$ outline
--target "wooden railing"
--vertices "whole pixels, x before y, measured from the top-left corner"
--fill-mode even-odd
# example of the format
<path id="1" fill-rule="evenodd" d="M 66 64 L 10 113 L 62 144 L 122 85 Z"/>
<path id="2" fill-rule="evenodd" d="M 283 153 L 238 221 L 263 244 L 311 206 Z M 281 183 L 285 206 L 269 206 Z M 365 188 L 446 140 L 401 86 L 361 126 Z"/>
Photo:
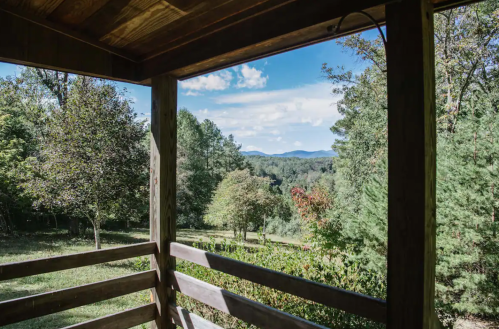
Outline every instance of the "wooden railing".
<path id="1" fill-rule="evenodd" d="M 0 302 L 0 326 L 6 325 L 98 302 L 155 287 L 156 283 L 156 270 L 151 270 L 99 282 L 61 290 Z M 92 265 L 146 255 L 154 254 L 156 249 L 156 242 L 148 242 L 128 246 L 54 257 L 0 265 L 0 281 Z M 146 305 L 108 316 L 78 324 L 66 328 L 127 328 L 154 320 L 156 315 L 156 306 L 154 302 Z"/>
<path id="2" fill-rule="evenodd" d="M 380 299 L 333 287 L 232 259 L 177 243 L 170 243 L 171 255 L 200 265 L 256 283 L 304 298 L 315 302 L 361 316 L 380 323 L 386 323 L 386 302 Z M 262 328 L 281 328 L 285 329 L 300 328 L 324 328 L 324 327 L 311 322 L 232 293 L 220 288 L 175 271 L 171 271 L 170 275 L 174 289 L 201 302 L 256 326 Z"/>
<path id="3" fill-rule="evenodd" d="M 386 323 L 386 301 L 322 284 L 232 259 L 177 243 L 170 243 L 170 255 L 179 258 L 253 282 L 382 323 Z M 98 302 L 158 286 L 157 270 L 150 270 L 135 274 L 61 290 L 0 302 L 0 326 L 6 325 Z M 261 328 L 306 329 L 326 328 L 319 325 L 225 290 L 176 271 L 169 271 L 169 284 L 176 291 L 191 297 L 203 303 Z M 91 265 L 158 253 L 155 241 L 128 246 L 0 265 L 0 281 Z M 127 328 L 157 319 L 158 311 L 155 302 L 136 308 L 71 326 L 66 328 L 88 329 L 93 328 Z M 169 309 L 172 320 L 176 325 L 191 329 L 215 329 L 220 327 L 171 303 Z"/>

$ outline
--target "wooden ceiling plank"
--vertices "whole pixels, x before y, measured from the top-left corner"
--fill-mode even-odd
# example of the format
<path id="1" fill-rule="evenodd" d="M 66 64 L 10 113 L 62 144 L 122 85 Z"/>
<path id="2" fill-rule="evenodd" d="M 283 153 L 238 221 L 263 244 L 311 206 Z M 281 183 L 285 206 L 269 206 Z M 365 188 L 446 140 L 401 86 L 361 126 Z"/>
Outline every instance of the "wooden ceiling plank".
<path id="1" fill-rule="evenodd" d="M 225 28 L 229 27 L 235 23 L 242 21 L 295 0 L 239 0 L 227 2 L 221 5 L 215 10 L 204 12 L 200 15 L 189 15 L 178 21 L 176 25 L 171 24 L 157 33 L 152 33 L 133 45 L 127 45 L 124 48 L 146 60 L 172 49 Z"/>
<path id="2" fill-rule="evenodd" d="M 40 26 L 77 40 L 122 57 L 133 62 L 137 62 L 135 57 L 132 56 L 128 53 L 120 49 L 117 49 L 95 40 L 77 31 L 70 30 L 59 24 L 51 22 L 39 17 L 25 12 L 16 8 L 12 8 L 7 6 L 0 3 L 0 10 Z"/>
<path id="3" fill-rule="evenodd" d="M 100 41 L 115 47 L 119 48 L 138 39 L 143 36 L 172 22 L 185 15 L 185 13 L 163 1 L 159 1 L 148 8 L 137 16 L 123 24 L 111 32 L 101 38 Z"/>
<path id="4" fill-rule="evenodd" d="M 337 35 L 331 33 L 326 30 L 328 26 L 335 25 L 339 22 L 340 18 L 329 21 L 304 29 L 250 46 L 185 67 L 169 72 L 172 76 L 176 76 L 180 80 L 188 79 L 196 76 L 213 72 L 233 66 L 301 48 L 329 40 L 369 30 L 375 27 L 373 23 L 364 16 L 355 13 L 348 16 L 342 24 L 341 29 Z M 378 6 L 364 11 L 371 15 L 380 25 L 384 25 L 384 6 Z"/>
<path id="5" fill-rule="evenodd" d="M 89 44 L 12 14 L 0 9 L 0 38 L 2 42 L 0 49 L 0 61 L 23 65 L 32 66 L 116 80 L 128 82 L 137 83 L 137 73 L 139 64 Z"/>
<path id="6" fill-rule="evenodd" d="M 167 0 L 168 3 L 177 8 L 185 12 L 188 12 L 195 8 L 199 5 L 201 1 L 199 0 Z"/>
<path id="7" fill-rule="evenodd" d="M 143 63 L 141 75 L 141 79 L 145 80 L 153 76 L 172 71 L 224 55 L 240 49 L 246 49 L 259 43 L 279 37 L 332 20 L 355 11 L 363 10 L 390 2 L 392 0 L 373 0 L 355 1 L 333 0 L 316 0 L 312 6 L 309 0 L 298 0 L 236 24 L 230 28 L 222 30 L 200 39 L 148 60 Z"/>
<path id="8" fill-rule="evenodd" d="M 106 4 L 110 0 L 64 0 L 47 18 L 48 20 L 63 24 L 67 27 L 74 28 L 81 24 L 89 17 Z"/>
<path id="9" fill-rule="evenodd" d="M 121 25 L 134 18 L 159 0 L 110 0 L 109 2 L 81 24 L 78 28 L 79 31 L 95 38 L 98 40 L 103 36 L 109 33 Z"/>
<path id="10" fill-rule="evenodd" d="M 25 10 L 28 12 L 37 16 L 45 18 L 57 8 L 64 0 L 6 0 L 8 1 L 3 1 L 6 5 L 17 8 L 20 10 Z"/>

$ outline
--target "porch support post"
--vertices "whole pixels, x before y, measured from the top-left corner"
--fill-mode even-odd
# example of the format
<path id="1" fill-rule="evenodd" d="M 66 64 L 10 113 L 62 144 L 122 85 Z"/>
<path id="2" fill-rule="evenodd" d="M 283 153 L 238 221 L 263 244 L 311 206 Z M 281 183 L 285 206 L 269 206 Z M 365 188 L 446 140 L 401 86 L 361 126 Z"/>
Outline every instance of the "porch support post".
<path id="1" fill-rule="evenodd" d="M 387 329 L 422 329 L 433 328 L 437 323 L 434 310 L 435 278 L 436 202 L 436 145 L 435 82 L 433 8 L 429 0 L 403 0 L 386 6 L 388 101 L 388 263 Z"/>
<path id="2" fill-rule="evenodd" d="M 174 327 L 169 309 L 168 304 L 175 301 L 175 292 L 171 290 L 168 282 L 168 270 L 175 269 L 175 258 L 170 257 L 170 243 L 176 240 L 176 155 L 177 133 L 176 117 L 177 105 L 177 80 L 171 76 L 163 75 L 152 78 L 152 85 L 151 138 L 150 179 L 150 227 L 151 241 L 156 241 L 157 247 L 155 254 L 151 259 L 151 268 L 156 269 L 158 279 L 155 287 L 152 291 L 152 298 L 156 302 L 158 313 L 156 317 L 156 321 L 152 324 L 152 328 L 169 329 Z"/>

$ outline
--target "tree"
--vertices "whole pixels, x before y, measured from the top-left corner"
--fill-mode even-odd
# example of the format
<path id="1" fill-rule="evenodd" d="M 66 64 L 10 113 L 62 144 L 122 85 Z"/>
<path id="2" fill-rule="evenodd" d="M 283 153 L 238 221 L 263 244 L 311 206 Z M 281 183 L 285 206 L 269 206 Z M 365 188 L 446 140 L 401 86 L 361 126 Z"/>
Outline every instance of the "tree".
<path id="1" fill-rule="evenodd" d="M 498 139 L 499 85 L 499 47 L 499 3 L 492 1 L 449 10 L 435 15 L 437 122 L 437 242 L 436 292 L 438 309 L 447 315 L 462 314 L 499 315 L 499 240 L 497 236 L 497 179 L 499 175 L 496 161 L 499 149 Z M 317 239 L 333 241 L 332 247 L 340 250 L 346 261 L 359 262 L 363 267 L 386 273 L 387 234 L 387 165 L 387 140 L 386 79 L 384 49 L 380 39 L 368 40 L 356 35 L 339 41 L 342 46 L 367 60 L 369 65 L 359 76 L 323 65 L 323 73 L 334 85 L 333 92 L 341 94 L 344 98 L 338 105 L 338 110 L 344 117 L 331 128 L 334 133 L 344 137 L 333 146 L 340 156 L 335 160 L 334 206 L 326 215 L 328 222 L 317 233 Z"/>
<path id="2" fill-rule="evenodd" d="M 23 186 L 37 199 L 37 203 L 48 206 L 59 205 L 70 215 L 88 218 L 94 229 L 96 249 L 101 249 L 100 231 L 102 223 L 112 216 L 112 211 L 124 200 L 132 200 L 140 196 L 141 190 L 147 183 L 147 151 L 144 146 L 143 141 L 147 132 L 142 123 L 138 122 L 123 91 L 119 91 L 116 86 L 102 80 L 79 76 L 75 80 L 68 93 L 67 101 L 64 106 L 53 111 L 47 124 L 47 134 L 42 144 L 40 157 L 33 165 L 35 170 L 32 178 Z"/>
<path id="3" fill-rule="evenodd" d="M 262 178 L 251 175 L 248 169 L 233 171 L 221 182 L 216 191 L 212 202 L 209 207 L 205 216 L 205 222 L 211 225 L 226 227 L 234 231 L 234 237 L 239 232 L 246 240 L 246 234 L 250 224 L 257 226 L 261 225 L 265 217 L 271 213 L 273 208 L 278 200 L 270 187 L 271 181 L 267 178 Z"/>

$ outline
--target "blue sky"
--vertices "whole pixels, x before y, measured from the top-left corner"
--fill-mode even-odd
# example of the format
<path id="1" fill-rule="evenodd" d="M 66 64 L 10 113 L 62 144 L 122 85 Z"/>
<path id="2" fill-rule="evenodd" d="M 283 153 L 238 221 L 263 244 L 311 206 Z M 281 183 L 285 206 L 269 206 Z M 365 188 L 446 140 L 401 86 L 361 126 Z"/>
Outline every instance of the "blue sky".
<path id="1" fill-rule="evenodd" d="M 315 151 L 320 150 L 329 150 L 336 137 L 328 130 L 334 122 L 341 118 L 336 109 L 337 96 L 331 94 L 332 85 L 321 76 L 322 63 L 327 62 L 332 66 L 341 65 L 356 72 L 362 71 L 366 64 L 361 62 L 352 53 L 343 51 L 333 40 L 323 43 L 266 58 L 188 80 L 179 82 L 178 108 L 188 108 L 199 120 L 209 119 L 215 122 L 225 135 L 233 134 L 244 151 L 256 150 L 271 154 L 299 150 Z M 120 87 L 126 87 L 135 103 L 134 108 L 140 118 L 150 118 L 150 88 L 126 83 L 118 83 Z M 0 76 L 13 75 L 21 68 L 15 65 L 0 63 Z M 369 31 L 363 34 L 369 38 L 377 37 L 376 31 Z"/>

